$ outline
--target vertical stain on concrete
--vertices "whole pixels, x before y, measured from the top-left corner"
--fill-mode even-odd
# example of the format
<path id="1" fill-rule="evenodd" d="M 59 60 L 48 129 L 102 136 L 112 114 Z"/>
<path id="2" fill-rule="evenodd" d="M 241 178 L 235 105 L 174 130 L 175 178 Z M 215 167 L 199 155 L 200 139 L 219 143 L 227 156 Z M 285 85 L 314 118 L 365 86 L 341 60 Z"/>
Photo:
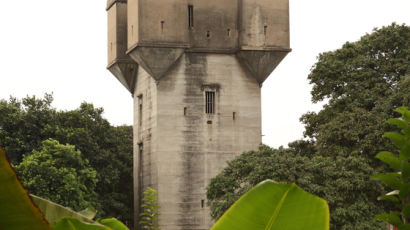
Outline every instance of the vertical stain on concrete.
<path id="1" fill-rule="evenodd" d="M 205 162 L 204 161 L 204 151 L 203 128 L 205 124 L 204 115 L 204 103 L 203 92 L 201 89 L 203 82 L 207 75 L 207 63 L 206 54 L 185 53 L 185 72 L 184 76 L 185 84 L 185 89 L 183 101 L 184 105 L 187 109 L 184 123 L 182 150 L 182 175 L 181 185 L 179 189 L 181 193 L 181 202 L 178 208 L 180 215 L 178 220 L 178 224 L 181 230 L 190 229 L 197 229 L 203 224 L 202 217 L 194 214 L 198 212 L 201 207 L 202 189 L 205 180 L 204 175 Z M 185 215 L 185 213 L 191 213 L 191 215 Z"/>
<path id="2" fill-rule="evenodd" d="M 261 7 L 259 5 L 255 5 L 257 6 L 253 9 L 252 16 L 250 21 L 249 30 L 249 44 L 253 46 L 263 46 L 265 41 L 264 28 L 262 15 L 261 11 Z"/>

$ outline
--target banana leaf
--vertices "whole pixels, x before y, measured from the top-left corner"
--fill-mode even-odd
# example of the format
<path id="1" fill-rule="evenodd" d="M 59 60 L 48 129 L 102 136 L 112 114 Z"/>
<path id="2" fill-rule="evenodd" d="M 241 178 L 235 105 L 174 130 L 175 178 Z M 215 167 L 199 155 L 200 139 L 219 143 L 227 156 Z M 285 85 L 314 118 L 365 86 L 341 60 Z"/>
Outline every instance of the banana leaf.
<path id="1" fill-rule="evenodd" d="M 34 204 L 18 178 L 15 172 L 9 163 L 3 150 L 0 148 L 0 222 L 0 229 L 15 230 L 50 230 L 51 228 L 49 224 L 40 210 Z"/>
<path id="2" fill-rule="evenodd" d="M 253 188 L 245 194 L 227 210 L 225 214 L 221 217 L 211 230 L 304 230 L 308 229 L 315 230 L 329 230 L 329 209 L 326 201 L 304 191 L 295 184 L 287 184 L 277 183 L 270 180 L 266 180 Z"/>

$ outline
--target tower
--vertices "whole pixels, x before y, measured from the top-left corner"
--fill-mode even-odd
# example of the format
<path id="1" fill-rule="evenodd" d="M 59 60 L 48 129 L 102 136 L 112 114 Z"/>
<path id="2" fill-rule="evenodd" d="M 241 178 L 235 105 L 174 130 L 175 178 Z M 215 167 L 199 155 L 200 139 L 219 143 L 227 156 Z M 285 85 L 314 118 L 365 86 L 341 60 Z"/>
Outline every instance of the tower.
<path id="1" fill-rule="evenodd" d="M 107 6 L 108 16 L 108 68 L 112 73 L 132 94 L 134 99 L 134 172 L 135 216 L 139 214 L 140 195 L 145 188 L 152 187 L 158 191 L 161 210 L 161 228 L 167 230 L 191 229 L 196 230 L 208 229 L 213 225 L 206 204 L 206 187 L 211 179 L 226 166 L 226 162 L 245 151 L 256 149 L 261 142 L 261 99 L 260 88 L 263 82 L 289 52 L 289 0 L 123 0 L 108 0 Z"/>

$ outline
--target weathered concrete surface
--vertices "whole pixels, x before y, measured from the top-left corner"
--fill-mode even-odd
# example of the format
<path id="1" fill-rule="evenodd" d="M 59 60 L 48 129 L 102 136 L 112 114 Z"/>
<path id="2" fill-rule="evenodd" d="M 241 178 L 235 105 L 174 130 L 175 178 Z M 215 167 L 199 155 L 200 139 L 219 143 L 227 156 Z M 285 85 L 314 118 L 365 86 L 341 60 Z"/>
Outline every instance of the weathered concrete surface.
<path id="1" fill-rule="evenodd" d="M 137 47 L 128 53 L 132 58 L 134 60 L 145 69 L 145 71 L 151 75 L 154 79 L 158 81 L 180 57 L 184 53 L 184 49 L 180 48 L 168 48 L 146 47 Z"/>
<path id="2" fill-rule="evenodd" d="M 115 0 L 107 0 L 108 20 L 108 68 L 134 96 L 134 202 L 136 222 L 138 222 L 139 208 L 142 191 L 149 186 L 158 190 L 161 209 L 161 230 L 179 230 L 186 229 L 197 230 L 210 229 L 212 223 L 206 203 L 205 190 L 210 180 L 226 166 L 226 162 L 243 152 L 257 148 L 261 141 L 261 109 L 260 86 L 290 50 L 289 45 L 289 0 Z M 215 93 L 215 114 L 205 113 L 205 94 L 208 90 Z M 189 26 L 188 10 L 193 6 L 193 25 Z"/>
<path id="3" fill-rule="evenodd" d="M 286 50 L 272 51 L 267 51 L 243 50 L 236 53 L 236 55 L 240 62 L 244 68 L 249 74 L 249 75 L 254 77 L 259 83 L 263 83 L 272 72 L 288 53 L 290 51 Z"/>
<path id="4" fill-rule="evenodd" d="M 136 120 L 136 142 L 143 143 L 144 147 L 143 160 L 143 177 L 138 179 L 143 181 L 143 188 L 150 186 L 158 190 L 161 209 L 161 229 L 209 229 L 212 225 L 208 208 L 201 205 L 206 202 L 205 189 L 211 178 L 220 172 L 226 165 L 226 161 L 230 160 L 244 151 L 256 149 L 261 142 L 261 121 L 260 90 L 259 83 L 246 75 L 234 55 L 198 53 L 185 53 L 176 64 L 161 80 L 158 85 L 149 77 L 143 68 L 139 67 L 139 76 L 135 94 Z M 216 114 L 205 114 L 205 90 L 214 90 L 216 94 Z M 138 112 L 139 94 L 144 98 L 143 113 Z M 137 153 L 133 158 L 136 166 L 140 165 Z M 140 113 L 143 117 L 142 128 L 138 123 Z"/>
<path id="5" fill-rule="evenodd" d="M 108 0 L 107 4 L 108 26 L 108 56 L 108 64 L 107 68 L 132 94 L 134 92 L 136 77 L 137 79 L 137 71 L 138 67 L 137 63 L 132 60 L 126 53 L 127 47 L 127 4 L 126 0 Z"/>

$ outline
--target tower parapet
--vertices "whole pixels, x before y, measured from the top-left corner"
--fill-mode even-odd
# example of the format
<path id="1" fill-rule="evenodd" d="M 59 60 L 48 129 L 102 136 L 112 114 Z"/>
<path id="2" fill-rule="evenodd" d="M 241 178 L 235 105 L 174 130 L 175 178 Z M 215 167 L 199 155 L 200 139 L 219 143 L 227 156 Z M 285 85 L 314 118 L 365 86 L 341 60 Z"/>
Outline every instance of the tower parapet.
<path id="1" fill-rule="evenodd" d="M 108 0 L 107 4 L 108 24 L 108 56 L 108 64 L 107 68 L 132 94 L 135 88 L 136 78 L 138 67 L 137 63 L 130 58 L 126 53 L 127 47 L 127 0 Z"/>

